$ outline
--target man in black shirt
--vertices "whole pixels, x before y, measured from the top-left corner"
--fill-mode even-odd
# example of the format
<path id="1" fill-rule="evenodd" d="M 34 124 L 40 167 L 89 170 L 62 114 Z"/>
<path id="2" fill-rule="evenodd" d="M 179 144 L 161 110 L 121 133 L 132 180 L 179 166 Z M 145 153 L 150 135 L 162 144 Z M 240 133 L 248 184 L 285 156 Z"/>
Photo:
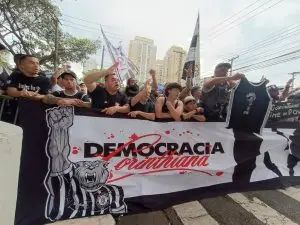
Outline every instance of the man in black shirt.
<path id="1" fill-rule="evenodd" d="M 150 81 L 147 81 L 143 90 L 139 92 L 136 96 L 131 99 L 130 100 L 129 104 L 131 112 L 128 115 L 134 118 L 135 118 L 138 116 L 151 120 L 155 120 L 155 113 L 154 104 L 150 98 L 151 90 Z"/>
<path id="2" fill-rule="evenodd" d="M 14 97 L 21 97 L 28 98 L 36 100 L 41 100 L 51 89 L 51 83 L 49 79 L 45 77 L 38 75 L 39 71 L 39 62 L 37 58 L 33 56 L 29 55 L 23 55 L 19 61 L 19 67 L 20 71 L 15 71 L 12 73 L 7 81 L 7 95 Z"/>
<path id="3" fill-rule="evenodd" d="M 119 85 L 119 80 L 115 73 L 115 70 L 118 64 L 117 62 L 107 70 L 90 74 L 84 78 L 84 83 L 86 84 L 89 93 L 92 100 L 92 108 L 98 108 L 108 115 L 112 115 L 118 112 L 121 113 L 127 113 L 130 111 L 127 98 L 125 94 L 119 91 L 120 83 Z M 105 78 L 105 82 L 104 87 L 97 86 L 96 81 L 103 77 Z"/>
<path id="4" fill-rule="evenodd" d="M 61 91 L 56 91 L 52 93 L 53 96 L 58 97 L 56 103 L 54 104 L 63 105 L 74 105 L 74 106 L 90 108 L 91 106 L 91 101 L 87 94 L 83 92 L 77 91 L 76 87 L 77 83 L 77 79 L 76 74 L 70 71 L 66 72 L 63 72 L 60 76 L 62 80 L 62 85 L 63 85 L 65 89 Z M 49 98 L 49 94 L 48 96 L 45 98 Z M 48 104 L 52 104 L 50 103 L 48 102 Z"/>
<path id="5" fill-rule="evenodd" d="M 238 73 L 232 76 L 228 77 L 228 70 L 231 69 L 231 64 L 227 63 L 219 63 L 215 68 L 214 75 L 211 79 L 204 83 L 202 90 L 201 98 L 205 111 L 205 115 L 209 121 L 225 121 L 226 115 L 226 106 L 228 105 L 230 88 L 231 90 L 235 86 L 235 82 L 241 79 L 245 75 Z"/>

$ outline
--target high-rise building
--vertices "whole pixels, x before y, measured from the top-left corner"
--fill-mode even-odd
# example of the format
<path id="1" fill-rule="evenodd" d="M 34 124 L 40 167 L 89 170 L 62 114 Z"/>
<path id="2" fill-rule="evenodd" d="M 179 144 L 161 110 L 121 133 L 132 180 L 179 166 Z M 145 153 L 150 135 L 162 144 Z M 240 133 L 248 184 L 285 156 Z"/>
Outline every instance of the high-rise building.
<path id="1" fill-rule="evenodd" d="M 165 78 L 167 82 L 177 82 L 181 84 L 181 77 L 186 56 L 186 52 L 182 47 L 176 46 L 172 46 L 167 52 L 164 59 L 165 69 Z"/>
<path id="2" fill-rule="evenodd" d="M 149 70 L 151 69 L 155 69 L 156 67 L 156 57 L 157 47 L 154 45 L 154 41 L 150 39 L 144 37 L 140 37 L 136 36 L 135 39 L 130 41 L 128 56 L 131 61 L 136 65 L 139 70 L 137 77 L 138 81 L 145 82 L 149 77 Z"/>
<path id="3" fill-rule="evenodd" d="M 95 58 L 90 58 L 84 62 L 83 65 L 83 72 L 87 72 L 94 69 L 96 69 L 100 66 L 97 64 L 97 62 Z"/>
<path id="4" fill-rule="evenodd" d="M 167 79 L 166 81 L 165 66 L 164 60 L 156 60 L 156 74 L 157 82 L 161 84 L 166 83 Z"/>

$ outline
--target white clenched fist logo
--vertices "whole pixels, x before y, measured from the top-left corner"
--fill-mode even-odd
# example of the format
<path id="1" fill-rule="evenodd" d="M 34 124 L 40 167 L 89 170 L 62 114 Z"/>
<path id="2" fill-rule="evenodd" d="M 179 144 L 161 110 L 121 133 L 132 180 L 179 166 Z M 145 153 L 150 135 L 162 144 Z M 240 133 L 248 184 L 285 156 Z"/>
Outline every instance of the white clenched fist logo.
<path id="1" fill-rule="evenodd" d="M 58 107 L 51 109 L 48 110 L 48 125 L 52 128 L 56 129 L 60 128 L 64 128 L 66 129 L 72 126 L 73 122 L 73 107 L 68 106 L 64 106 L 62 107 Z"/>

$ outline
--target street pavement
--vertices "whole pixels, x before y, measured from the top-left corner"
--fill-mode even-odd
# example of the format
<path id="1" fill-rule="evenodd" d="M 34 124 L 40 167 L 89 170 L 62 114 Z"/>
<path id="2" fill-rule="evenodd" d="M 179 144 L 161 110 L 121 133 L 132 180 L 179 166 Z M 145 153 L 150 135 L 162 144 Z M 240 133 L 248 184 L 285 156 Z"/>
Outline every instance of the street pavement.
<path id="1" fill-rule="evenodd" d="M 166 210 L 142 214 L 130 215 L 122 217 L 120 219 L 117 223 L 117 225 L 295 225 L 300 224 L 300 186 L 290 187 L 285 189 L 257 191 L 242 193 L 236 193 L 223 196 L 195 201 L 174 206 Z"/>
<path id="2" fill-rule="evenodd" d="M 174 206 L 162 211 L 158 211 L 124 216 L 115 221 L 110 215 L 66 221 L 55 223 L 55 225 L 83 225 L 87 224 L 92 225 L 295 225 L 300 224 L 300 186 L 295 186 L 284 189 L 256 191 L 241 193 L 235 193 L 213 198 L 203 199 Z"/>

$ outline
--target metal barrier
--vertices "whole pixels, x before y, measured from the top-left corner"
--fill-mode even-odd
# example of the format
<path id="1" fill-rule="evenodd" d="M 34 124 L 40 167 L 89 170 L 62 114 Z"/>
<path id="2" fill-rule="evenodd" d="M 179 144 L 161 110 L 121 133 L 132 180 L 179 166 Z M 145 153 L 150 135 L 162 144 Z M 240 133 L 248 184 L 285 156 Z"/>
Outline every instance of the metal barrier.
<path id="1" fill-rule="evenodd" d="M 1 122 L 5 106 L 5 103 L 11 100 L 17 100 L 16 98 L 6 95 L 0 95 L 1 106 L 0 109 L 0 120 Z M 19 107 L 17 107 L 14 118 L 13 123 L 14 124 L 16 124 L 19 113 Z"/>

